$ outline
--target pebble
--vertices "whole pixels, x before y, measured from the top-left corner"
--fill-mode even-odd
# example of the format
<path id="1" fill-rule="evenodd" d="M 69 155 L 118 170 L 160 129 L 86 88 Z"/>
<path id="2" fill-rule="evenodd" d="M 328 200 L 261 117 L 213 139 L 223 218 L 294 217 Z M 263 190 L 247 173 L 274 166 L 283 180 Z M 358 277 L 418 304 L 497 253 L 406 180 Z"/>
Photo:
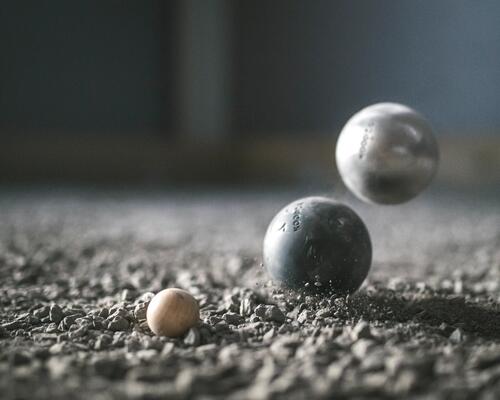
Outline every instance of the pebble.
<path id="1" fill-rule="evenodd" d="M 71 315 L 63 318 L 58 327 L 58 329 L 62 331 L 67 330 L 74 324 L 79 315 Z"/>
<path id="2" fill-rule="evenodd" d="M 9 358 L 9 362 L 14 366 L 18 366 L 27 364 L 31 363 L 32 359 L 30 355 L 28 353 L 21 351 L 15 351 L 10 354 Z"/>
<path id="3" fill-rule="evenodd" d="M 54 344 L 50 347 L 49 352 L 52 354 L 58 354 L 64 352 L 67 346 L 66 343 L 62 342 Z"/>
<path id="4" fill-rule="evenodd" d="M 162 356 L 166 356 L 173 352 L 173 351 L 175 347 L 174 343 L 170 342 L 166 342 L 168 343 L 165 343 L 162 350 L 161 349 L 161 354 Z"/>
<path id="5" fill-rule="evenodd" d="M 239 313 L 243 316 L 248 316 L 252 314 L 253 313 L 256 306 L 256 301 L 251 297 L 247 297 L 243 298 L 240 304 L 240 306 Z"/>
<path id="6" fill-rule="evenodd" d="M 292 336 L 285 335 L 274 340 L 270 347 L 270 350 L 273 355 L 279 359 L 285 360 L 293 357 L 298 347 L 302 344 L 302 340 L 297 336 Z"/>
<path id="7" fill-rule="evenodd" d="M 91 364 L 94 368 L 96 374 L 104 377 L 110 379 L 117 379 L 121 378 L 125 375 L 127 370 L 126 365 L 121 358 L 116 358 L 100 357 L 93 360 Z"/>
<path id="8" fill-rule="evenodd" d="M 43 318 L 48 316 L 49 315 L 50 307 L 48 306 L 43 306 L 40 308 L 36 309 L 33 313 L 34 316 L 38 318 Z"/>
<path id="9" fill-rule="evenodd" d="M 359 359 L 362 360 L 366 357 L 367 357 L 368 353 L 375 347 L 375 342 L 369 339 L 366 339 L 362 338 L 364 339 L 359 339 L 352 345 L 351 350 L 352 354 Z"/>
<path id="10" fill-rule="evenodd" d="M 186 335 L 184 339 L 184 344 L 185 344 L 189 346 L 198 346 L 200 343 L 201 336 L 198 328 L 190 328 Z"/>
<path id="11" fill-rule="evenodd" d="M 87 329 L 87 328 L 82 326 L 73 331 L 71 331 L 68 335 L 69 339 L 74 339 L 82 337 L 86 335 L 88 330 Z"/>
<path id="12" fill-rule="evenodd" d="M 49 317 L 52 322 L 58 324 L 60 323 L 64 316 L 61 308 L 56 304 L 55 304 L 51 306 L 49 312 Z"/>
<path id="13" fill-rule="evenodd" d="M 263 339 L 265 341 L 269 341 L 276 336 L 276 331 L 272 328 L 264 334 Z"/>
<path id="14" fill-rule="evenodd" d="M 21 322 L 17 321 L 13 321 L 11 322 L 5 323 L 0 326 L 0 328 L 4 330 L 5 331 L 9 331 L 18 329 L 22 327 L 23 325 Z"/>
<path id="15" fill-rule="evenodd" d="M 112 343 L 113 339 L 110 335 L 101 334 L 97 339 L 94 346 L 95 350 L 104 350 L 110 347 L 111 343 Z"/>
<path id="16" fill-rule="evenodd" d="M 457 344 L 463 342 L 465 339 L 465 335 L 461 328 L 457 328 L 451 333 L 449 337 L 450 341 Z"/>
<path id="17" fill-rule="evenodd" d="M 331 309 L 329 308 L 322 308 L 316 312 L 316 317 L 323 318 L 325 318 L 331 316 L 333 313 Z"/>
<path id="18" fill-rule="evenodd" d="M 351 333 L 351 337 L 353 341 L 355 341 L 361 339 L 369 339 L 373 337 L 370 326 L 366 321 L 360 321 L 352 328 Z"/>
<path id="19" fill-rule="evenodd" d="M 228 324 L 233 325 L 238 325 L 243 323 L 244 322 L 244 318 L 238 314 L 230 312 L 228 312 L 224 314 L 224 319 Z"/>
<path id="20" fill-rule="evenodd" d="M 129 322 L 124 318 L 118 315 L 116 315 L 109 321 L 108 322 L 107 328 L 112 331 L 126 331 L 129 327 Z"/>
<path id="21" fill-rule="evenodd" d="M 133 291 L 129 289 L 124 289 L 122 292 L 121 296 L 121 300 L 124 301 L 129 301 L 135 298 Z"/>
<path id="22" fill-rule="evenodd" d="M 255 315 L 261 318 L 266 321 L 271 321 L 279 323 L 285 322 L 286 318 L 284 314 L 277 306 L 273 305 L 261 305 L 256 306 L 255 310 Z"/>
<path id="23" fill-rule="evenodd" d="M 307 321 L 311 320 L 313 313 L 310 311 L 306 309 L 305 309 L 298 315 L 297 320 L 300 324 L 304 324 Z"/>
<path id="24" fill-rule="evenodd" d="M 146 320 L 147 306 L 147 304 L 145 303 L 140 303 L 136 305 L 133 312 L 135 320 L 137 321 L 141 321 Z"/>

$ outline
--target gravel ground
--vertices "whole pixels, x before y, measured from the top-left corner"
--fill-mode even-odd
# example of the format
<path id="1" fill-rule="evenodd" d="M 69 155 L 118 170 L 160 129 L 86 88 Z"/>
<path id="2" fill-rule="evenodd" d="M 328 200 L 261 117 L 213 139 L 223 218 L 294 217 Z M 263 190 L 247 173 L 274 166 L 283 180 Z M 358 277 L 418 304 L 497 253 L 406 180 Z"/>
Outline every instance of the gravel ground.
<path id="1" fill-rule="evenodd" d="M 369 277 L 358 293 L 344 298 L 304 292 L 289 292 L 270 283 L 261 264 L 261 242 L 269 220 L 284 205 L 301 195 L 289 192 L 218 192 L 188 191 L 172 193 L 146 192 L 98 192 L 67 190 L 4 190 L 0 195 L 0 398 L 30 399 L 199 399 L 422 398 L 495 399 L 500 397 L 500 198 L 497 194 L 428 193 L 404 206 L 386 207 L 367 206 L 341 195 L 364 218 L 372 237 L 375 257 Z M 201 306 L 201 322 L 180 339 L 154 338 L 145 322 L 145 311 L 153 293 L 167 287 L 182 287 L 195 295 Z"/>

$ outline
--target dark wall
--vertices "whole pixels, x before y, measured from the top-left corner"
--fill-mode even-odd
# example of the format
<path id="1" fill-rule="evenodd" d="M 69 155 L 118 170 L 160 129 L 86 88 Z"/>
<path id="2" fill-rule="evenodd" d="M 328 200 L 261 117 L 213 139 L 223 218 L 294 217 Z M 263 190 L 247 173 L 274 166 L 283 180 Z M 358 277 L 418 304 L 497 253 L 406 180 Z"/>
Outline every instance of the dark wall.
<path id="1" fill-rule="evenodd" d="M 425 113 L 437 128 L 449 132 L 477 132 L 500 129 L 500 2 L 496 0 L 453 0 L 425 1 L 403 0 L 317 0 L 308 2 L 300 0 L 205 0 L 204 6 L 226 3 L 227 13 L 231 27 L 232 69 L 226 74 L 231 86 L 224 98 L 209 95 L 211 85 L 202 85 L 204 103 L 224 102 L 219 109 L 229 103 L 232 135 L 242 132 L 335 132 L 354 111 L 373 102 L 391 100 L 410 104 Z M 169 132 L 179 128 L 180 101 L 190 83 L 199 79 L 212 80 L 219 75 L 210 66 L 227 64 L 202 61 L 218 56 L 203 48 L 187 58 L 198 60 L 191 68 L 198 76 L 179 78 L 188 68 L 182 69 L 185 48 L 197 49 L 197 36 L 189 37 L 190 48 L 179 35 L 181 23 L 191 20 L 180 13 L 183 3 L 175 0 L 131 1 L 51 1 L 6 1 L 0 3 L 0 133 L 23 132 Z M 198 2 L 192 0 L 190 9 L 196 16 Z M 213 17 L 211 24 L 222 23 Z"/>
<path id="2" fill-rule="evenodd" d="M 74 1 L 53 0 L 49 1 L 5 1 L 0 4 L 0 130 L 4 132 L 84 132 L 91 131 L 114 132 L 136 132 L 161 130 L 172 125 L 173 90 L 174 80 L 171 60 L 175 9 L 175 2 L 151 1 L 140 2 L 124 1 Z"/>
<path id="3" fill-rule="evenodd" d="M 438 128 L 453 132 L 466 132 L 500 128 L 500 6 L 497 0 L 446 0 L 432 1 L 392 0 L 278 1 L 238 1 L 235 14 L 236 38 L 235 112 L 234 119 L 236 127 L 245 131 L 330 131 L 341 126 L 354 111 L 373 102 L 391 100 L 407 103 L 423 111 Z"/>

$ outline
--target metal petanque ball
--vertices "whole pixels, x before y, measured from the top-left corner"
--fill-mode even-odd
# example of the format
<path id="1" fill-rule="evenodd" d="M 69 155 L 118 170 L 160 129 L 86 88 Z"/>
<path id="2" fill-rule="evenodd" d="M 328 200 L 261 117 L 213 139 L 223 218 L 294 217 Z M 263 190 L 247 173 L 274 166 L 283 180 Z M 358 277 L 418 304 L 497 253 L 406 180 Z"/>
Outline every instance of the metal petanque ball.
<path id="1" fill-rule="evenodd" d="M 404 105 L 393 103 L 378 103 L 365 108 L 352 116 L 341 131 L 336 147 L 336 161 L 339 172 L 346 186 L 358 197 L 367 202 L 383 204 L 396 204 L 406 202 L 421 192 L 430 182 L 436 173 L 439 161 L 439 151 L 432 129 L 426 119 L 414 110 Z"/>
<path id="2" fill-rule="evenodd" d="M 371 266 L 372 250 L 370 236 L 361 218 L 349 207 L 324 197 L 308 197 L 293 202 L 278 212 L 269 225 L 265 236 L 263 250 L 264 266 L 274 280 L 292 288 L 308 287 L 339 294 L 352 293 L 358 289 L 366 277 Z"/>

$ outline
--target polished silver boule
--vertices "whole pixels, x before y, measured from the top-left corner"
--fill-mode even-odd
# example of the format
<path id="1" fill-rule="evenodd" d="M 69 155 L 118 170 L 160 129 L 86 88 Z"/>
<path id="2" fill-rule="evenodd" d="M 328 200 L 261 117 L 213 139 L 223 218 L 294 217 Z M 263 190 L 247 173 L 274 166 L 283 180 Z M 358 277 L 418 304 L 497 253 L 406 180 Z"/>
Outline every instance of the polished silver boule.
<path id="1" fill-rule="evenodd" d="M 346 186 L 359 198 L 368 202 L 382 204 L 396 204 L 406 202 L 420 193 L 432 180 L 437 170 L 439 159 L 438 146 L 431 127 L 424 117 L 414 110 L 404 105 L 393 103 L 378 103 L 363 109 L 350 118 L 340 133 L 336 147 L 336 161 L 338 170 Z"/>

